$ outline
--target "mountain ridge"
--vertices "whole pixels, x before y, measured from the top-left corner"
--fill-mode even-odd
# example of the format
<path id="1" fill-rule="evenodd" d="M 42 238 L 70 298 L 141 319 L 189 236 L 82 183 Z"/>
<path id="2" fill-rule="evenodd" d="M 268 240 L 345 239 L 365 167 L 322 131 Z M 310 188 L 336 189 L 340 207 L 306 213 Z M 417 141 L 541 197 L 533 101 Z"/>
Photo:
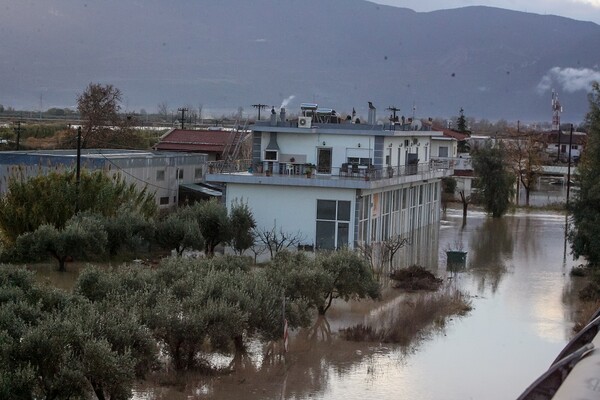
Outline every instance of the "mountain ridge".
<path id="1" fill-rule="evenodd" d="M 10 107 L 39 108 L 40 94 L 47 108 L 74 106 L 76 97 L 91 82 L 111 83 L 123 91 L 126 108 L 155 110 L 158 103 L 165 102 L 175 109 L 186 104 L 234 110 L 241 106 L 250 113 L 250 105 L 259 102 L 277 105 L 294 95 L 289 107 L 296 108 L 301 101 L 313 101 L 340 111 L 355 109 L 366 116 L 366 102 L 373 101 L 380 111 L 392 104 L 411 114 L 413 105 L 423 117 L 452 116 L 462 107 L 468 116 L 491 119 L 550 120 L 550 89 L 557 89 L 565 110 L 563 120 L 580 121 L 587 111 L 587 92 L 574 83 L 600 75 L 600 25 L 557 16 L 533 14 L 485 6 L 472 6 L 456 9 L 421 12 L 358 0 L 259 0 L 244 3 L 237 0 L 174 1 L 166 4 L 157 0 L 109 0 L 85 5 L 75 0 L 33 0 L 25 6 L 7 5 L 0 18 L 0 31 L 4 39 L 0 48 L 0 103 Z"/>

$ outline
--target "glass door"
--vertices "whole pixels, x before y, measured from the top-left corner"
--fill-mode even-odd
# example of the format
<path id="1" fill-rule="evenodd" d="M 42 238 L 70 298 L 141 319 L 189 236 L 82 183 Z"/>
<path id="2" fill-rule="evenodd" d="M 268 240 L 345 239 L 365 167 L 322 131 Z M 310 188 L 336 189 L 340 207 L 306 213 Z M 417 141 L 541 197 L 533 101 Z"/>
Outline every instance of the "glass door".
<path id="1" fill-rule="evenodd" d="M 332 162 L 332 148 L 318 148 L 317 161 L 317 172 L 324 174 L 331 174 Z"/>

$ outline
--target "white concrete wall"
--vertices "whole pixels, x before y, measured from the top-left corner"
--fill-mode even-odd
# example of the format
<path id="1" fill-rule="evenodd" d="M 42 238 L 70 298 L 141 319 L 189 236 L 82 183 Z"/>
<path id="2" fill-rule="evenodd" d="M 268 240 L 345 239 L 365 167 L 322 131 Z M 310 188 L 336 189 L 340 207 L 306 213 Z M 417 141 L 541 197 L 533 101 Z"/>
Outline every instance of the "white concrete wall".
<path id="1" fill-rule="evenodd" d="M 339 168 L 350 157 L 360 155 L 361 158 L 374 158 L 375 137 L 368 135 L 361 135 L 357 132 L 349 131 L 347 135 L 321 134 L 312 133 L 308 128 L 306 133 L 277 133 L 277 143 L 279 147 L 279 154 L 294 155 L 306 155 L 306 163 L 317 164 L 317 148 L 332 148 L 332 168 Z M 404 166 L 406 162 L 405 158 L 406 150 L 405 140 L 409 141 L 409 153 L 418 153 L 420 162 L 425 164 L 431 157 L 431 137 L 422 136 L 423 132 L 416 132 L 420 135 L 411 136 L 411 132 L 407 131 L 397 136 L 384 138 L 384 149 L 383 161 L 385 167 L 385 157 L 391 148 L 391 167 Z M 262 136 L 261 146 L 262 152 L 261 157 L 264 157 L 264 150 L 270 142 L 270 133 L 264 132 Z M 400 153 L 400 163 L 398 163 L 398 153 Z"/>
<path id="2" fill-rule="evenodd" d="M 289 233 L 299 232 L 304 237 L 302 244 L 314 244 L 316 233 L 316 220 L 317 200 L 342 200 L 351 202 L 351 216 L 349 237 L 351 242 L 354 235 L 355 191 L 347 189 L 314 188 L 304 187 L 233 184 L 229 183 L 227 187 L 227 208 L 230 209 L 233 201 L 238 200 L 247 204 L 252 212 L 258 229 L 271 229 L 275 224 L 278 231 L 280 226 L 284 232 Z"/>

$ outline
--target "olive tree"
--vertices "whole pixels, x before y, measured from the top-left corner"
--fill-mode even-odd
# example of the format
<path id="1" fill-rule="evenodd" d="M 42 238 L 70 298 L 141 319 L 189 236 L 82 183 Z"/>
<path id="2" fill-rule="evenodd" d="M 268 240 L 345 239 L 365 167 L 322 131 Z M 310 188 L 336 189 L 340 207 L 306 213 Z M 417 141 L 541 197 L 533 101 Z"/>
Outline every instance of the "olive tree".
<path id="1" fill-rule="evenodd" d="M 514 193 L 514 177 L 508 168 L 506 160 L 506 154 L 502 144 L 498 146 L 490 146 L 481 148 L 473 153 L 473 163 L 478 189 L 478 199 L 483 203 L 484 209 L 495 218 L 503 216 L 506 212 L 510 204 L 510 200 Z"/>
<path id="2" fill-rule="evenodd" d="M 228 242 L 231 236 L 230 223 L 226 207 L 215 199 L 210 199 L 212 200 L 196 203 L 190 208 L 194 214 L 199 226 L 204 242 L 205 252 L 207 256 L 214 256 L 215 248 L 220 244 Z"/>
<path id="3" fill-rule="evenodd" d="M 155 242 L 164 249 L 169 250 L 175 249 L 178 256 L 181 256 L 185 250 L 190 249 L 202 250 L 204 246 L 204 242 L 198 222 L 188 207 L 184 207 L 168 215 L 157 222 L 155 226 Z"/>
<path id="4" fill-rule="evenodd" d="M 247 204 L 241 201 L 233 200 L 229 216 L 231 235 L 229 241 L 229 243 L 236 253 L 241 255 L 246 250 L 250 248 L 254 243 L 254 237 L 253 230 L 256 226 L 256 223 L 252 213 Z"/>
<path id="5" fill-rule="evenodd" d="M 40 259 L 51 254 L 58 262 L 58 270 L 62 272 L 66 271 L 65 261 L 70 257 L 85 257 L 91 254 L 101 254 L 105 252 L 107 243 L 107 233 L 102 227 L 100 219 L 92 215 L 85 215 L 81 214 L 70 219 L 63 228 L 57 228 L 48 224 L 42 225 L 34 231 L 26 233 L 18 237 L 15 246 L 17 253 L 28 259 Z"/>
<path id="6" fill-rule="evenodd" d="M 140 323 L 133 309 L 121 303 L 120 298 L 113 298 L 108 301 L 93 303 L 78 294 L 71 294 L 36 283 L 32 274 L 18 269 L 4 266 L 0 271 L 0 352 L 3 361 L 0 365 L 0 394 L 2 398 L 20 399 L 43 398 L 47 399 L 72 398 L 89 398 L 91 388 L 97 400 L 131 398 L 131 389 L 136 378 L 142 378 L 156 362 L 157 349 L 149 331 Z"/>

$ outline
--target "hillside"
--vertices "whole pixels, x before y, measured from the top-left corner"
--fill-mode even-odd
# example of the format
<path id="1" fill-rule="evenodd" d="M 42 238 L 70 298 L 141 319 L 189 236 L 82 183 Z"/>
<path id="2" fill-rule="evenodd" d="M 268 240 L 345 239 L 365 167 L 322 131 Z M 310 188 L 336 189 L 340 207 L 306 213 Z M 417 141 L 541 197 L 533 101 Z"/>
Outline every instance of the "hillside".
<path id="1" fill-rule="evenodd" d="M 41 95 L 42 108 L 74 106 L 76 96 L 90 82 L 112 83 L 123 91 L 127 110 L 155 110 L 158 103 L 167 102 L 172 109 L 186 105 L 235 110 L 239 106 L 252 113 L 251 104 L 261 102 L 277 106 L 292 95 L 291 108 L 296 110 L 300 102 L 311 101 L 347 112 L 354 108 L 365 116 L 367 101 L 372 101 L 380 111 L 393 104 L 410 116 L 414 104 L 419 116 L 453 116 L 462 106 L 468 116 L 493 119 L 550 120 L 550 88 L 558 89 L 564 109 L 563 120 L 580 121 L 588 108 L 585 90 L 571 91 L 569 74 L 588 68 L 587 74 L 596 72 L 600 63 L 600 25 L 558 17 L 532 14 L 487 7 L 473 7 L 425 13 L 379 5 L 360 0 L 258 0 L 247 3 L 236 0 L 187 0 L 161 1 L 113 0 L 83 3 L 75 0 L 36 0 L 5 5 L 0 20 L 3 40 L 0 44 L 0 104 L 39 110 Z M 546 83 L 544 92 L 539 90 L 539 83 Z"/>

